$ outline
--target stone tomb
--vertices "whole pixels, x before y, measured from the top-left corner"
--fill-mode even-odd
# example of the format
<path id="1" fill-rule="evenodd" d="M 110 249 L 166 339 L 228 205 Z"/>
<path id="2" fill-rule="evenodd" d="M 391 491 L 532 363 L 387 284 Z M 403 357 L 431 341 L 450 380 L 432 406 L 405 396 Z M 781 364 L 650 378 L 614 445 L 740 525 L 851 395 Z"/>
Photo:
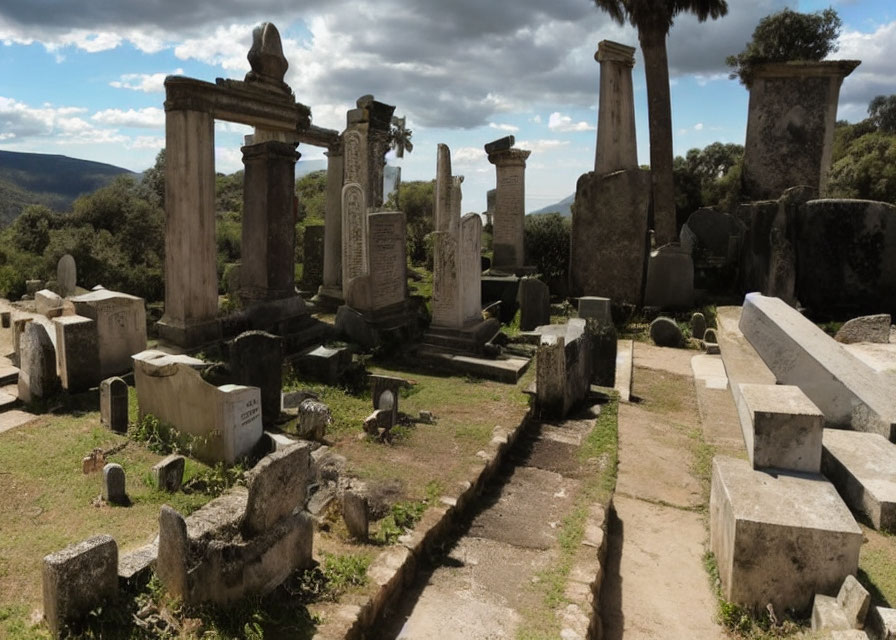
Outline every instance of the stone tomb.
<path id="1" fill-rule="evenodd" d="M 72 394 L 95 387 L 99 380 L 99 351 L 97 325 L 93 319 L 75 315 L 58 317 L 52 320 L 55 330 L 57 350 L 57 365 L 63 388 Z"/>
<path id="2" fill-rule="evenodd" d="M 586 319 L 572 318 L 566 325 L 549 325 L 539 329 L 541 334 L 536 359 L 536 405 L 541 414 L 559 417 L 566 416 L 570 410 L 585 399 L 590 390 L 591 374 L 591 351 L 590 336 L 586 330 Z"/>
<path id="3" fill-rule="evenodd" d="M 98 375 L 99 379 L 131 371 L 131 356 L 146 349 L 147 337 L 145 308 L 144 299 L 135 296 L 103 289 L 72 298 L 77 315 L 95 321 L 99 366 Z"/>
<path id="4" fill-rule="evenodd" d="M 846 576 L 856 573 L 863 536 L 860 528 L 832 485 L 819 475 L 790 472 L 770 473 L 753 469 L 748 461 L 718 456 L 713 461 L 710 506 L 710 545 L 717 561 L 723 598 L 760 613 L 769 602 L 779 614 L 789 609 L 807 613 L 816 593 L 835 595 Z"/>
<path id="5" fill-rule="evenodd" d="M 197 457 L 209 463 L 223 462 L 230 464 L 252 452 L 263 435 L 261 401 L 261 393 L 258 388 L 230 384 L 217 387 L 203 380 L 198 369 L 208 366 L 203 361 L 183 355 L 171 355 L 148 349 L 134 356 L 135 383 L 140 417 L 150 414 L 184 432 L 201 439 Z"/>

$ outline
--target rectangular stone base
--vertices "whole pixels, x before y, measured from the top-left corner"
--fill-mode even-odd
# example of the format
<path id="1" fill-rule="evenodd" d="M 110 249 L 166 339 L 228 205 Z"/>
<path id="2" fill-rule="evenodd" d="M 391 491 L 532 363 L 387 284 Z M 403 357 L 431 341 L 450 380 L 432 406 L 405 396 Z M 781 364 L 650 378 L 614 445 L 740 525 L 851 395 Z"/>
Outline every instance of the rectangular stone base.
<path id="1" fill-rule="evenodd" d="M 217 318 L 205 322 L 186 325 L 180 325 L 163 317 L 156 325 L 156 329 L 161 340 L 188 349 L 221 340 L 222 334 L 221 326 Z"/>
<path id="2" fill-rule="evenodd" d="M 374 348 L 391 339 L 406 341 L 416 330 L 416 315 L 407 301 L 397 305 L 381 309 L 375 312 L 363 312 L 343 304 L 337 311 L 335 323 L 336 333 L 349 341 L 367 348 Z"/>
<path id="3" fill-rule="evenodd" d="M 748 461 L 718 456 L 713 461 L 710 507 L 710 544 L 718 565 L 723 595 L 726 599 L 759 612 L 770 602 L 779 615 L 786 611 L 807 612 L 816 593 L 836 595 L 845 577 L 857 571 L 862 532 L 833 486 L 817 474 L 771 473 L 754 470 Z"/>
<path id="4" fill-rule="evenodd" d="M 875 528 L 896 531 L 896 446 L 879 434 L 830 429 L 825 429 L 823 437 L 822 472 L 836 487 L 850 508 L 867 516 Z"/>
<path id="5" fill-rule="evenodd" d="M 484 345 L 492 340 L 500 330 L 500 324 L 497 319 L 491 318 L 489 319 L 473 323 L 465 327 L 458 329 L 443 327 L 431 326 L 424 332 L 423 339 L 424 344 L 446 352 L 470 355 L 482 355 Z"/>
<path id="6" fill-rule="evenodd" d="M 453 353 L 422 345 L 417 352 L 418 356 L 438 365 L 460 374 L 465 374 L 512 384 L 515 384 L 528 368 L 531 359 L 513 356 L 502 356 L 492 359 L 478 357 Z"/>

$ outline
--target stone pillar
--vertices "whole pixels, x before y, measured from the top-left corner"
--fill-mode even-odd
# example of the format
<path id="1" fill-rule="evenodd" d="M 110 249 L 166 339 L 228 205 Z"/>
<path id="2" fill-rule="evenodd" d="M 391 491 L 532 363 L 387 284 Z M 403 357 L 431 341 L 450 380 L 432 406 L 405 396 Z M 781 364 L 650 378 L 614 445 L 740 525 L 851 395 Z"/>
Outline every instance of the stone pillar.
<path id="1" fill-rule="evenodd" d="M 821 193 L 825 190 L 830 165 L 835 121 L 841 83 L 858 65 L 859 61 L 838 61 L 771 63 L 756 67 L 751 86 L 742 179 L 743 195 L 753 201 L 778 199 L 789 187 L 806 185 Z"/>
<path id="2" fill-rule="evenodd" d="M 374 100 L 372 96 L 366 95 L 356 101 L 357 108 L 347 111 L 347 128 L 343 135 L 345 150 L 344 184 L 357 183 L 362 186 L 367 204 L 371 208 L 381 207 L 383 203 L 383 175 L 385 163 L 385 155 L 389 150 L 391 142 L 391 120 L 395 107 Z"/>
<path id="3" fill-rule="evenodd" d="M 632 77 L 635 48 L 610 41 L 604 40 L 599 43 L 595 58 L 600 64 L 600 86 L 595 163 L 595 173 L 602 175 L 619 170 L 638 168 Z"/>
<path id="4" fill-rule="evenodd" d="M 220 331 L 216 318 L 218 307 L 218 295 L 216 261 L 215 215 L 214 119 L 210 113 L 196 110 L 166 108 L 166 203 L 165 278 L 165 312 L 159 324 L 159 331 L 162 338 L 183 346 L 195 345 L 217 337 Z"/>
<path id="5" fill-rule="evenodd" d="M 245 165 L 240 284 L 240 296 L 246 303 L 295 297 L 295 164 L 299 156 L 293 143 L 270 140 L 242 147 L 243 161 Z"/>
<path id="6" fill-rule="evenodd" d="M 342 196 L 344 165 L 343 147 L 341 137 L 339 144 L 330 147 L 326 154 L 328 158 L 325 211 L 324 254 L 323 283 L 319 291 L 319 295 L 341 301 L 342 297 Z"/>
<path id="7" fill-rule="evenodd" d="M 514 270 L 523 267 L 524 255 L 524 246 L 523 233 L 525 209 L 525 173 L 526 161 L 531 151 L 512 148 L 514 140 L 512 135 L 501 140 L 485 145 L 489 162 L 495 165 L 497 174 L 494 218 L 493 225 L 493 268 Z"/>

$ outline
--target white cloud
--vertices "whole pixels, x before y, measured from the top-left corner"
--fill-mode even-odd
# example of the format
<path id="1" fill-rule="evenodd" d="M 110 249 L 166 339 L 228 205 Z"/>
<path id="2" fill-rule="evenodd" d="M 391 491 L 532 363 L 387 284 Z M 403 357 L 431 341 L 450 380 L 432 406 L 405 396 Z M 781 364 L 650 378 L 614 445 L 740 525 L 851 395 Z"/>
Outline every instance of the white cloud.
<path id="1" fill-rule="evenodd" d="M 568 140 L 548 139 L 537 139 L 539 140 L 525 141 L 519 141 L 516 143 L 516 147 L 522 149 L 529 150 L 536 155 L 540 153 L 548 152 L 571 144 Z"/>
<path id="2" fill-rule="evenodd" d="M 158 150 L 164 148 L 165 144 L 165 139 L 161 137 L 145 136 L 138 136 L 131 141 L 127 146 L 132 149 L 151 149 Z"/>
<path id="3" fill-rule="evenodd" d="M 454 164 L 459 165 L 470 165 L 481 162 L 486 161 L 486 155 L 483 147 L 461 147 L 453 152 L 452 157 Z"/>
<path id="4" fill-rule="evenodd" d="M 694 125 L 694 130 L 697 131 L 702 131 L 704 127 L 703 123 L 698 123 Z"/>
<path id="5" fill-rule="evenodd" d="M 164 80 L 169 75 L 181 75 L 184 73 L 183 69 L 179 68 L 169 74 L 163 73 L 148 74 L 136 73 L 120 75 L 120 81 L 113 81 L 109 83 L 111 87 L 134 90 L 147 93 L 160 92 L 164 91 Z"/>
<path id="6" fill-rule="evenodd" d="M 549 129 L 556 132 L 572 132 L 593 130 L 597 128 L 584 121 L 573 122 L 572 118 L 558 112 L 554 112 L 549 115 L 548 126 Z"/>
<path id="7" fill-rule="evenodd" d="M 519 131 L 519 127 L 514 125 L 504 123 L 500 123 L 490 122 L 489 125 L 490 128 L 496 129 L 513 133 Z"/>
<path id="8" fill-rule="evenodd" d="M 896 67 L 892 62 L 896 57 L 896 21 L 879 26 L 873 33 L 863 33 L 852 30 L 843 32 L 838 40 L 839 50 L 830 57 L 834 59 L 853 59 L 863 61 L 843 82 L 840 95 L 840 111 L 837 117 L 856 121 L 867 117 L 867 105 L 875 96 L 892 94 L 896 85 Z"/>
<path id="9" fill-rule="evenodd" d="M 541 115 L 537 114 L 530 120 L 534 123 L 539 124 L 543 121 L 542 120 Z"/>
<path id="10" fill-rule="evenodd" d="M 102 124 L 124 127 L 141 128 L 159 128 L 164 127 L 165 121 L 164 111 L 160 108 L 156 107 L 148 107 L 136 110 L 131 108 L 126 111 L 119 109 L 107 109 L 96 113 L 90 118 L 96 122 Z"/>
<path id="11" fill-rule="evenodd" d="M 4 135 L 8 138 L 14 137 L 20 140 L 40 136 L 47 136 L 53 134 L 71 134 L 84 129 L 88 124 L 76 114 L 83 114 L 87 109 L 72 107 L 56 107 L 47 103 L 39 107 L 33 107 L 13 99 L 0 96 L 0 135 Z"/>
<path id="12" fill-rule="evenodd" d="M 215 172 L 230 173 L 243 169 L 242 153 L 239 147 L 221 147 L 215 146 Z"/>

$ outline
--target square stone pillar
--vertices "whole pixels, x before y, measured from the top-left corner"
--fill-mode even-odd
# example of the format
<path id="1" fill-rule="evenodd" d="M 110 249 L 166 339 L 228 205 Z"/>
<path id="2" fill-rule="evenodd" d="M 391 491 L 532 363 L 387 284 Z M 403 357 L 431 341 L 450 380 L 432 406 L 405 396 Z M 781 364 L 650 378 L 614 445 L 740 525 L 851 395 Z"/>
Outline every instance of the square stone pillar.
<path id="1" fill-rule="evenodd" d="M 165 312 L 159 324 L 159 331 L 162 338 L 183 346 L 196 345 L 218 337 L 220 332 L 216 317 L 218 309 L 218 293 L 216 263 L 215 208 L 214 118 L 209 112 L 185 109 L 166 110 L 166 198 L 165 283 Z"/>
<path id="2" fill-rule="evenodd" d="M 240 296 L 246 303 L 295 297 L 295 164 L 299 156 L 293 143 L 272 140 L 242 147 L 245 168 L 244 187 L 244 205 L 242 227 L 242 259 Z"/>
<path id="3" fill-rule="evenodd" d="M 742 179 L 743 195 L 750 201 L 777 199 L 790 187 L 807 185 L 822 194 L 825 189 L 831 162 L 834 127 L 841 83 L 858 65 L 859 61 L 836 61 L 771 63 L 756 67 L 751 85 Z"/>
<path id="4" fill-rule="evenodd" d="M 604 175 L 619 170 L 638 169 L 632 77 L 635 48 L 603 39 L 599 44 L 594 58 L 600 63 L 600 85 L 595 166 L 595 174 Z"/>
<path id="5" fill-rule="evenodd" d="M 344 184 L 359 183 L 363 188 L 367 206 L 377 208 L 383 206 L 383 184 L 385 157 L 391 146 L 391 120 L 395 107 L 375 100 L 369 95 L 364 95 L 356 101 L 357 108 L 349 110 L 347 114 L 347 128 L 343 134 L 344 148 Z"/>
<path id="6" fill-rule="evenodd" d="M 496 189 L 493 228 L 493 268 L 515 270 L 523 267 L 524 261 L 525 174 L 526 160 L 532 151 L 512 148 L 514 141 L 512 135 L 503 139 L 486 145 L 489 162 L 496 166 Z"/>

